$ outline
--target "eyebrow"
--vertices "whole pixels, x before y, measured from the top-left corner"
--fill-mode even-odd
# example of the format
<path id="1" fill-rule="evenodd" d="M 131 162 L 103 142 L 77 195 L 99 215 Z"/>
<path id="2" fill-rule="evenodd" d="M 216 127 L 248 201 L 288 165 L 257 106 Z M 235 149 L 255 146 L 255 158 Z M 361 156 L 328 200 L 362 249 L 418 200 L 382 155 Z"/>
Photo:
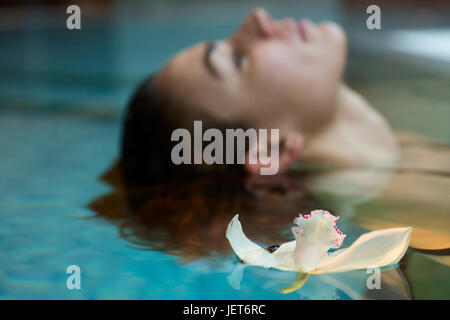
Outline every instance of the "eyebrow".
<path id="1" fill-rule="evenodd" d="M 214 50 L 217 44 L 213 41 L 207 41 L 206 44 L 203 59 L 203 63 L 208 72 L 214 77 L 217 78 L 219 77 L 217 70 L 211 62 L 211 54 Z"/>

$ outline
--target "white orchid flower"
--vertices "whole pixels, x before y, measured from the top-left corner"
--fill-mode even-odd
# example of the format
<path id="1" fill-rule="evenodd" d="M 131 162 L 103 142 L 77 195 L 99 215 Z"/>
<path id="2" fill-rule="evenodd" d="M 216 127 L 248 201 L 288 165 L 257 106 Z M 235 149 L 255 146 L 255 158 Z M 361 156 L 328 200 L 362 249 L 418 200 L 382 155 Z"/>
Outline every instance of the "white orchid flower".
<path id="1" fill-rule="evenodd" d="M 293 220 L 296 225 L 292 229 L 296 239 L 282 244 L 276 251 L 272 253 L 248 239 L 244 233 L 237 214 L 230 222 L 226 232 L 226 236 L 235 253 L 245 264 L 288 271 L 294 271 L 299 273 L 296 282 L 284 291 L 289 292 L 301 286 L 306 280 L 309 274 L 318 274 L 344 272 L 359 269 L 364 269 L 374 266 L 382 267 L 398 263 L 405 253 L 408 247 L 411 235 L 411 227 L 378 230 L 361 235 L 350 247 L 336 250 L 328 255 L 330 249 L 337 249 L 341 246 L 345 236 L 336 226 L 338 218 L 326 211 L 316 210 L 307 215 L 301 215 Z"/>

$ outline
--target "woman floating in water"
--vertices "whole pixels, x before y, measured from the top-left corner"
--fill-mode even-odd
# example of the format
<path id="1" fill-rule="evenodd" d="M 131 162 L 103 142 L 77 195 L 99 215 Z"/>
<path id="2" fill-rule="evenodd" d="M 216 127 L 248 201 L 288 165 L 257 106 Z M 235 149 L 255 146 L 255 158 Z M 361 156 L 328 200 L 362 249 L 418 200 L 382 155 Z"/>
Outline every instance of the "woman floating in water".
<path id="1" fill-rule="evenodd" d="M 232 216 L 238 212 L 245 221 L 251 238 L 263 243 L 277 244 L 286 238 L 281 235 L 292 215 L 318 208 L 329 210 L 360 227 L 373 230 L 384 228 L 413 226 L 411 246 L 433 254 L 432 259 L 448 265 L 448 249 L 450 245 L 447 189 L 450 181 L 434 173 L 440 170 L 448 175 L 448 148 L 415 148 L 433 144 L 425 140 L 396 137 L 385 119 L 360 96 L 341 81 L 346 59 L 346 37 L 341 27 L 333 23 L 315 24 L 305 19 L 297 21 L 290 19 L 274 21 L 264 9 L 255 9 L 228 39 L 204 42 L 183 50 L 167 61 L 161 69 L 142 83 L 130 101 L 126 114 L 118 171 L 110 171 L 104 178 L 118 187 L 114 192 L 96 200 L 89 206 L 101 216 L 118 223 L 123 236 L 138 246 L 168 252 L 188 261 L 211 255 L 230 253 L 230 248 L 223 233 Z M 208 129 L 217 129 L 221 134 L 210 135 L 226 137 L 227 129 L 279 129 L 278 141 L 269 139 L 268 145 L 278 145 L 277 165 L 281 172 L 273 176 L 260 176 L 260 169 L 268 165 L 262 161 L 228 161 L 195 164 L 196 149 L 205 154 Z M 190 163 L 173 161 L 172 150 L 180 142 L 172 136 L 180 128 L 193 139 L 184 152 L 194 151 Z M 196 145 L 195 121 L 201 121 L 202 129 L 201 145 Z M 222 160 L 240 153 L 236 144 L 234 149 L 223 148 Z M 423 191 L 423 183 L 442 186 L 437 190 Z M 243 152 L 244 159 L 248 159 L 252 149 L 251 144 Z M 256 143 L 257 148 L 269 148 Z"/>
<path id="2" fill-rule="evenodd" d="M 385 120 L 359 95 L 345 85 L 341 80 L 346 58 L 346 35 L 339 25 L 330 22 L 315 24 L 306 19 L 295 21 L 290 18 L 274 21 L 264 9 L 255 9 L 231 36 L 223 40 L 203 42 L 181 51 L 173 57 L 154 75 L 142 83 L 130 103 L 127 113 L 122 144 L 122 164 L 128 186 L 150 185 L 211 172 L 235 172 L 259 175 L 264 164 L 260 157 L 256 163 L 246 162 L 242 165 L 222 164 L 175 164 L 170 155 L 175 144 L 172 133 L 179 128 L 185 128 L 194 136 L 194 121 L 202 121 L 203 131 L 216 128 L 225 134 L 226 129 L 279 129 L 278 141 L 268 141 L 278 147 L 277 167 L 281 171 L 285 171 L 298 163 L 311 166 L 329 164 L 347 167 L 372 165 L 383 166 L 395 160 L 397 153 L 397 146 L 391 129 Z M 251 146 L 247 150 L 247 158 Z"/>

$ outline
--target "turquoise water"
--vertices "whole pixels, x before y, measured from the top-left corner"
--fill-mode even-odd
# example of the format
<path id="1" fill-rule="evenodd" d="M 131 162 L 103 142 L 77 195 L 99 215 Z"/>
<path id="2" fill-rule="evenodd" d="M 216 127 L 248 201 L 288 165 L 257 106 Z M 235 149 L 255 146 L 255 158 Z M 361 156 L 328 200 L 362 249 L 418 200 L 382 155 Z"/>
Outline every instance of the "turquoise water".
<path id="1" fill-rule="evenodd" d="M 115 7 L 115 11 L 92 20 L 86 19 L 81 32 L 69 32 L 59 25 L 65 19 L 64 12 L 56 10 L 53 15 L 35 14 L 28 24 L 4 28 L 0 32 L 0 240 L 0 298 L 6 299 L 319 299 L 386 298 L 450 298 L 449 267 L 411 249 L 397 268 L 382 271 L 383 290 L 375 292 L 367 291 L 365 270 L 336 275 L 312 276 L 300 290 L 286 295 L 277 291 L 293 282 L 296 274 L 252 267 L 246 268 L 239 287 L 228 277 L 239 265 L 225 239 L 226 224 L 236 212 L 226 212 L 220 219 L 198 218 L 185 231 L 181 225 L 180 233 L 199 235 L 189 243 L 182 237 L 169 248 L 150 251 L 145 232 L 156 231 L 145 227 L 140 237 L 125 235 L 128 226 L 140 220 L 133 217 L 102 216 L 89 205 L 114 192 L 113 187 L 99 180 L 99 176 L 109 167 L 117 157 L 122 112 L 129 95 L 140 79 L 159 66 L 172 53 L 199 40 L 223 37 L 230 32 L 252 5 L 247 3 L 233 15 L 208 15 L 206 9 L 196 14 L 192 8 L 168 22 L 165 17 L 175 14 L 172 8 L 161 8 L 148 15 L 154 19 L 130 19 L 126 6 Z M 268 246 L 292 238 L 288 231 L 291 219 L 304 207 L 324 205 L 326 201 L 300 194 L 301 205 L 284 208 L 281 202 L 275 202 L 273 211 L 260 217 L 247 215 L 278 240 L 272 243 L 249 225 L 249 234 Z M 448 130 L 440 122 L 435 126 L 425 126 L 414 117 L 403 121 L 398 108 L 385 110 L 396 127 L 422 133 L 444 142 L 450 141 Z M 350 61 L 350 79 L 364 94 L 376 96 L 367 73 L 358 76 L 358 61 Z M 74 264 L 81 267 L 81 290 L 67 290 L 65 268 Z M 343 216 L 339 221 L 340 229 L 348 235 L 344 247 L 366 230 Z M 317 13 L 311 8 L 306 11 L 319 18 L 339 18 L 333 5 L 325 4 L 328 13 Z M 439 121 L 449 113 L 442 103 L 433 117 Z M 273 8 L 280 17 L 293 7 Z M 442 78 L 429 77 L 428 85 L 434 81 L 442 86 Z M 190 249 L 199 251 L 194 256 L 186 254 Z M 380 83 L 375 80 L 375 90 L 381 90 Z M 122 203 L 111 202 L 116 210 Z"/>
<path id="2" fill-rule="evenodd" d="M 356 297 L 371 297 L 365 287 L 367 276 L 365 270 L 325 277 L 312 276 L 299 291 L 284 295 L 277 291 L 295 279 L 296 274 L 250 267 L 245 270 L 240 290 L 235 290 L 226 279 L 236 266 L 236 259 L 228 247 L 225 255 L 199 258 L 186 264 L 179 256 L 148 250 L 143 250 L 121 237 L 115 224 L 95 217 L 95 213 L 86 207 L 89 202 L 112 191 L 110 187 L 96 179 L 115 158 L 120 124 L 118 120 L 67 114 L 30 114 L 2 111 L 0 118 L 1 137 L 0 148 L 4 151 L 0 159 L 1 190 L 0 209 L 1 220 L 0 229 L 0 297 L 8 299 L 108 299 L 305 299 L 312 298 L 345 299 Z M 396 289 L 391 289 L 389 280 L 380 293 L 381 297 L 391 297 L 404 298 L 409 296 L 409 285 L 400 269 L 386 271 L 386 277 L 393 277 Z M 73 264 L 80 266 L 82 274 L 82 290 L 66 290 L 66 267 Z M 342 230 L 349 235 L 344 247 L 363 231 L 342 219 L 338 222 Z M 434 271 L 429 277 L 435 281 L 441 276 L 448 275 L 448 269 L 430 261 L 425 264 Z M 418 253 L 409 252 L 408 260 L 423 260 Z M 224 224 L 218 235 L 226 245 Z M 283 234 L 280 239 L 291 239 Z"/>
<path id="3" fill-rule="evenodd" d="M 1 112 L 0 121 L 1 134 L 0 147 L 3 151 L 0 162 L 1 188 L 0 212 L 1 216 L 0 235 L 0 298 L 79 299 L 105 299 L 109 298 L 126 299 L 199 299 L 252 298 L 256 299 L 299 298 L 297 294 L 285 296 L 277 293 L 276 287 L 264 288 L 264 283 L 277 280 L 286 285 L 296 277 L 293 273 L 278 279 L 280 272 L 265 270 L 247 269 L 241 291 L 234 290 L 225 280 L 236 264 L 231 254 L 225 259 L 203 259 L 186 264 L 180 264 L 176 257 L 155 251 L 142 250 L 131 248 L 129 243 L 120 237 L 116 226 L 94 217 L 94 213 L 84 206 L 96 197 L 108 192 L 110 188 L 95 179 L 107 167 L 116 154 L 119 122 L 115 120 L 73 115 L 31 114 Z M 82 273 L 82 287 L 80 291 L 66 289 L 66 267 L 73 264 L 79 265 Z M 321 294 L 334 296 L 336 288 L 317 281 L 311 281 L 310 285 L 322 285 L 325 289 Z M 339 297 L 345 297 L 344 293 L 338 292 Z"/>

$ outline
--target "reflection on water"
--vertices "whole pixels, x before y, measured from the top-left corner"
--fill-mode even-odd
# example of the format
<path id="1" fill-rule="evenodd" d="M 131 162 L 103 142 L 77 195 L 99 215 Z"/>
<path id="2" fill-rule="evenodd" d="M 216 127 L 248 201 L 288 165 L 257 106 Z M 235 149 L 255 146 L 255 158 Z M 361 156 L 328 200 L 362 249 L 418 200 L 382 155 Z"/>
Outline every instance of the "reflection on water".
<path id="1" fill-rule="evenodd" d="M 234 267 L 228 278 L 230 285 L 236 289 L 241 289 L 241 281 L 246 283 L 245 266 L 230 257 L 232 251 L 225 237 L 226 227 L 233 215 L 237 213 L 248 228 L 246 232 L 250 238 L 262 243 L 277 244 L 292 239 L 288 228 L 293 217 L 300 212 L 304 213 L 316 209 L 327 209 L 340 216 L 349 239 L 344 243 L 343 248 L 366 230 L 402 226 L 413 226 L 411 248 L 400 263 L 400 268 L 388 268 L 382 272 L 382 290 L 367 290 L 366 281 L 369 275 L 363 270 L 329 275 L 311 276 L 302 288 L 296 291 L 300 298 L 405 299 L 412 298 L 407 280 L 412 279 L 413 298 L 417 287 L 419 297 L 423 293 L 415 281 L 419 278 L 408 261 L 428 261 L 443 286 L 441 298 L 449 295 L 448 267 L 450 240 L 450 221 L 448 193 L 450 185 L 450 149 L 444 145 L 433 145 L 428 141 L 407 136 L 398 138 L 403 148 L 403 158 L 396 168 L 362 168 L 351 170 L 335 170 L 297 171 L 284 176 L 255 182 L 245 178 L 226 177 L 206 179 L 135 190 L 126 190 L 120 183 L 120 165 L 115 165 L 102 179 L 115 186 L 114 191 L 95 200 L 89 205 L 99 216 L 117 224 L 121 235 L 138 248 L 162 251 L 177 256 L 182 263 L 213 257 L 225 264 L 232 263 Z M 291 283 L 296 274 L 271 270 L 256 271 L 266 283 L 258 285 L 277 290 Z"/>
<path id="2" fill-rule="evenodd" d="M 414 143 L 410 140 L 403 138 L 402 142 L 404 146 L 404 156 L 396 173 L 380 191 L 380 195 L 372 201 L 367 202 L 357 207 L 352 221 L 369 229 L 375 229 L 398 226 L 408 224 L 414 228 L 411 243 L 412 247 L 425 250 L 444 250 L 450 248 L 450 200 L 449 196 L 450 186 L 450 147 L 443 145 L 436 145 L 421 141 Z"/>
<path id="3" fill-rule="evenodd" d="M 444 250 L 450 247 L 450 200 L 448 196 L 450 189 L 450 146 L 434 143 L 425 139 L 402 135 L 398 139 L 402 147 L 402 156 L 396 167 L 391 170 L 384 168 L 378 168 L 351 170 L 341 170 L 321 173 L 310 178 L 307 183 L 312 193 L 330 206 L 353 223 L 368 229 L 377 229 L 410 225 L 414 228 L 410 246 L 417 249 L 430 250 Z"/>
<path id="4" fill-rule="evenodd" d="M 367 279 L 370 274 L 367 274 L 366 270 L 359 270 L 341 273 L 322 275 L 310 275 L 308 279 L 302 287 L 293 294 L 302 299 L 325 299 L 329 300 L 342 299 L 383 299 L 385 300 L 394 299 L 398 300 L 411 299 L 411 293 L 406 279 L 399 268 L 388 268 L 381 271 L 381 281 L 379 290 L 369 290 L 367 287 Z M 295 274 L 286 272 L 272 272 L 261 269 L 260 274 L 267 276 L 267 281 L 262 285 L 266 288 L 270 288 L 276 290 L 289 284 L 295 276 Z"/>
<path id="5" fill-rule="evenodd" d="M 161 186 L 134 190 L 128 190 L 118 187 L 111 193 L 97 199 L 89 205 L 99 216 L 117 223 L 122 236 L 137 246 L 161 251 L 178 256 L 185 262 L 198 258 L 230 253 L 230 248 L 225 236 L 226 227 L 235 213 L 241 214 L 244 221 L 249 224 L 248 234 L 258 241 L 275 244 L 284 241 L 286 237 L 279 231 L 286 231 L 296 212 L 309 212 L 318 206 L 319 202 L 302 187 L 300 182 L 285 175 L 267 184 L 254 186 L 251 181 L 235 177 L 229 178 L 225 177 L 208 179 L 206 178 L 188 182 L 169 184 Z M 105 178 L 110 181 L 118 181 L 114 175 L 118 173 L 115 168 Z"/>

